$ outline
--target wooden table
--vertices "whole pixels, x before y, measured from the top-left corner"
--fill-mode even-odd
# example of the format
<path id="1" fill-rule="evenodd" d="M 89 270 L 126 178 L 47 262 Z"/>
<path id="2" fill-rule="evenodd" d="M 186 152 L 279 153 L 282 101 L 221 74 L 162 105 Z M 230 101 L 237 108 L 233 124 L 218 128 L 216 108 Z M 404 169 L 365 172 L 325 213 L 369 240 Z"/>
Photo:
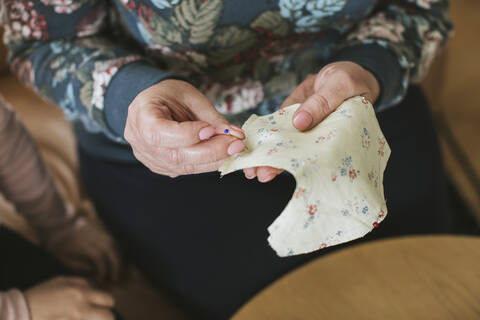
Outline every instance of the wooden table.
<path id="1" fill-rule="evenodd" d="M 417 236 L 392 239 L 369 243 L 349 248 L 315 260 L 283 277 L 265 289 L 240 309 L 233 318 L 234 320 L 277 319 L 430 319 L 480 319 L 480 237 L 454 236 Z"/>

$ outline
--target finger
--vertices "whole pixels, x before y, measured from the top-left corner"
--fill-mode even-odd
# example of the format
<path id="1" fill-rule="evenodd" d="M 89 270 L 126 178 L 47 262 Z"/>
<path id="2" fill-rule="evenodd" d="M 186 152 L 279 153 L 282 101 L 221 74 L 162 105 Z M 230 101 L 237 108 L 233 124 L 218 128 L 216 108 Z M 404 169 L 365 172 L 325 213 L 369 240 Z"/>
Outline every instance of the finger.
<path id="1" fill-rule="evenodd" d="M 109 277 L 111 281 L 118 281 L 120 277 L 121 271 L 121 261 L 120 256 L 118 252 L 114 246 L 110 246 L 105 250 L 105 254 L 108 261 L 109 267 L 108 269 L 110 270 Z"/>
<path id="2" fill-rule="evenodd" d="M 256 167 L 251 167 L 253 168 L 247 168 L 243 169 L 245 176 L 248 179 L 253 179 L 257 176 L 256 171 Z"/>
<path id="3" fill-rule="evenodd" d="M 223 163 L 223 159 L 216 161 L 207 163 L 187 164 L 176 165 L 171 168 L 166 167 L 163 165 L 159 164 L 148 155 L 146 155 L 139 153 L 135 154 L 136 158 L 143 163 L 148 163 L 147 168 L 155 173 L 167 176 L 174 178 L 180 175 L 193 174 L 199 173 L 212 172 L 217 171 L 222 164 Z"/>
<path id="4" fill-rule="evenodd" d="M 89 289 L 87 293 L 87 298 L 89 302 L 93 305 L 101 307 L 110 308 L 111 308 L 115 305 L 115 301 L 112 295 L 108 293 L 99 290 L 93 289 Z"/>
<path id="5" fill-rule="evenodd" d="M 209 138 L 215 133 L 215 129 L 207 123 L 203 121 L 187 121 L 179 122 L 172 120 L 152 116 L 147 113 L 141 115 L 137 125 L 137 130 L 140 136 L 147 144 L 162 147 L 173 148 L 190 146 Z"/>
<path id="6" fill-rule="evenodd" d="M 245 146 L 242 141 L 228 135 L 223 135 L 219 136 L 215 136 L 208 140 L 202 142 L 190 147 L 165 150 L 167 149 L 158 150 L 158 157 L 166 157 L 168 162 L 173 166 L 187 166 L 199 164 L 204 164 L 218 161 L 226 158 L 243 150 Z"/>
<path id="7" fill-rule="evenodd" d="M 279 174 L 284 170 L 266 166 L 261 166 L 263 167 L 258 167 L 257 172 L 257 176 L 259 181 L 264 183 L 272 180 Z"/>
<path id="8" fill-rule="evenodd" d="M 76 257 L 71 256 L 73 257 L 69 257 L 62 259 L 62 262 L 70 268 L 77 273 L 88 276 L 92 274 L 93 270 L 92 265 L 83 259 Z"/>
<path id="9" fill-rule="evenodd" d="M 81 319 L 90 320 L 114 320 L 115 318 L 112 311 L 106 309 L 98 308 L 90 308 L 86 313 L 84 318 Z"/>
<path id="10" fill-rule="evenodd" d="M 298 130 L 303 131 L 313 128 L 338 107 L 347 97 L 344 92 L 336 90 L 327 85 L 309 97 L 296 111 L 293 117 L 293 124 Z"/>
<path id="11" fill-rule="evenodd" d="M 100 274 L 97 275 L 99 280 L 104 281 L 114 281 L 118 279 L 120 274 L 120 258 L 118 252 L 112 239 L 106 234 L 101 233 L 99 236 L 95 249 L 96 253 L 95 255 L 100 257 L 96 259 L 99 259 L 104 265 L 106 271 L 103 279 Z"/>
<path id="12" fill-rule="evenodd" d="M 88 281 L 86 279 L 79 277 L 66 277 L 65 280 L 68 283 L 72 285 L 76 285 L 82 287 L 87 287 L 90 285 Z"/>
<path id="13" fill-rule="evenodd" d="M 309 76 L 299 85 L 295 88 L 289 96 L 285 99 L 280 108 L 282 108 L 295 104 L 299 103 L 303 103 L 310 96 L 314 93 L 314 85 L 315 77 L 313 76 Z"/>
<path id="14" fill-rule="evenodd" d="M 222 124 L 215 126 L 215 133 L 218 134 L 225 134 L 233 136 L 239 139 L 245 139 L 245 134 L 243 130 L 239 127 L 235 125 Z"/>
<path id="15" fill-rule="evenodd" d="M 94 266 L 95 273 L 95 277 L 98 281 L 103 282 L 106 280 L 108 273 L 108 261 L 102 250 L 96 247 L 92 248 L 92 252 L 90 253 L 91 257 L 90 259 Z"/>
<path id="16" fill-rule="evenodd" d="M 227 120 L 220 114 L 206 96 L 199 91 L 195 89 L 190 91 L 190 94 L 182 96 L 182 101 L 189 109 L 194 115 L 197 119 L 205 122 L 213 126 L 225 125 L 229 124 Z"/>

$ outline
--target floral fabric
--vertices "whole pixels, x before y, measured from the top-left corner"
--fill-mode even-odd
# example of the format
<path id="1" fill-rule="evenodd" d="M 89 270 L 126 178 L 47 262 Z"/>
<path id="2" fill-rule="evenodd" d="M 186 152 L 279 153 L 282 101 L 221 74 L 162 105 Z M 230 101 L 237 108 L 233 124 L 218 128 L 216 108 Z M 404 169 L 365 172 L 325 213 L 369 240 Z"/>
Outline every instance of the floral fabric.
<path id="1" fill-rule="evenodd" d="M 402 97 L 409 83 L 419 80 L 448 38 L 451 30 L 448 14 L 448 0 L 362 0 L 288 0 L 266 1 L 200 0 L 4 0 L 0 3 L 2 22 L 6 30 L 5 41 L 10 49 L 10 59 L 12 68 L 22 80 L 65 110 L 69 118 L 83 120 L 89 131 L 102 132 L 116 142 L 123 142 L 123 131 L 114 129 L 105 110 L 111 108 L 125 110 L 131 101 L 121 101 L 105 98 L 110 90 L 117 92 L 132 90 L 131 97 L 155 82 L 170 77 L 187 79 L 205 93 L 218 109 L 236 123 L 241 123 L 252 113 L 267 114 L 273 112 L 285 97 L 309 74 L 317 72 L 327 61 L 345 48 L 374 44 L 383 51 L 371 52 L 373 62 L 376 55 L 385 55 L 384 50 L 395 53 L 390 66 L 365 65 L 368 70 L 388 76 L 389 69 L 399 65 L 402 69 L 402 86 L 394 89 L 395 95 L 382 102 L 388 106 L 398 102 Z M 124 67 L 130 64 L 137 66 L 147 64 L 151 66 L 149 77 L 121 75 Z M 114 88 L 115 78 L 127 79 L 136 84 L 135 89 L 126 86 Z M 391 81 L 384 81 L 383 88 L 391 85 Z M 147 83 L 144 78 L 153 79 Z"/>
<path id="2" fill-rule="evenodd" d="M 270 166 L 287 170 L 295 177 L 297 185 L 291 200 L 280 215 L 268 228 L 270 234 L 268 241 L 280 257 L 306 253 L 352 240 L 363 236 L 377 226 L 386 217 L 387 211 L 383 188 L 383 175 L 390 153 L 390 149 L 380 128 L 372 106 L 365 98 L 355 97 L 344 102 L 339 108 L 313 129 L 306 132 L 300 132 L 292 125 L 292 117 L 299 104 L 288 107 L 272 114 L 259 117 L 253 114 L 242 128 L 246 132 L 245 151 L 226 160 L 220 169 L 222 175 L 247 167 Z"/>

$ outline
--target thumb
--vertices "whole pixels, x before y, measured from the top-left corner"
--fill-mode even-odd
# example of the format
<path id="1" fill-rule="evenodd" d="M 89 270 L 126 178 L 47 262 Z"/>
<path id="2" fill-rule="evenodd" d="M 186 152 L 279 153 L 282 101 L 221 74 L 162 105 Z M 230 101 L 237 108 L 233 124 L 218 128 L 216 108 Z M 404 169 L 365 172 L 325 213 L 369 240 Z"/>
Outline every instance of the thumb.
<path id="1" fill-rule="evenodd" d="M 199 91 L 195 90 L 193 94 L 189 96 L 188 105 L 198 120 L 205 122 L 209 124 L 214 128 L 215 134 L 221 134 L 230 133 L 234 136 L 240 139 L 244 139 L 245 135 L 242 129 L 235 125 L 230 124 L 221 113 L 218 112 L 214 106 L 208 99 L 208 98 Z"/>
<path id="2" fill-rule="evenodd" d="M 184 96 L 184 102 L 195 116 L 199 120 L 203 121 L 215 126 L 222 124 L 228 124 L 228 121 L 218 112 L 214 106 L 203 93 L 194 88 L 193 89 L 188 96 Z"/>
<path id="3" fill-rule="evenodd" d="M 340 105 L 344 100 L 343 94 L 333 94 L 328 88 L 324 87 L 324 90 L 319 90 L 312 95 L 298 108 L 293 117 L 293 125 L 300 131 L 305 131 L 311 129 L 317 125 Z"/>

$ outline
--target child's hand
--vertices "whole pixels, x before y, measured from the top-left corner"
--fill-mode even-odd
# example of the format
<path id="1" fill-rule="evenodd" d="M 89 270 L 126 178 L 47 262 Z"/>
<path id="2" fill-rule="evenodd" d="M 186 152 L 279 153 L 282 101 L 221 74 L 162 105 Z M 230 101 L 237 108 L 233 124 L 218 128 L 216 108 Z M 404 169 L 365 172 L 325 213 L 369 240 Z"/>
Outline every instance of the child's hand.
<path id="1" fill-rule="evenodd" d="M 114 316 L 110 309 L 114 306 L 114 298 L 109 294 L 105 292 L 97 290 L 91 287 L 86 280 L 74 277 L 58 277 L 38 285 L 24 292 L 24 295 L 29 307 L 31 320 L 50 320 L 54 319 L 75 320 L 81 320 L 85 319 L 94 320 L 113 320 Z"/>
<path id="2" fill-rule="evenodd" d="M 55 256 L 74 271 L 87 276 L 92 276 L 100 282 L 115 281 L 119 279 L 121 266 L 120 258 L 113 239 L 102 229 L 98 226 L 87 221 L 83 216 L 76 220 L 75 225 L 69 232 L 65 232 L 53 242 L 50 243 L 47 247 Z"/>

